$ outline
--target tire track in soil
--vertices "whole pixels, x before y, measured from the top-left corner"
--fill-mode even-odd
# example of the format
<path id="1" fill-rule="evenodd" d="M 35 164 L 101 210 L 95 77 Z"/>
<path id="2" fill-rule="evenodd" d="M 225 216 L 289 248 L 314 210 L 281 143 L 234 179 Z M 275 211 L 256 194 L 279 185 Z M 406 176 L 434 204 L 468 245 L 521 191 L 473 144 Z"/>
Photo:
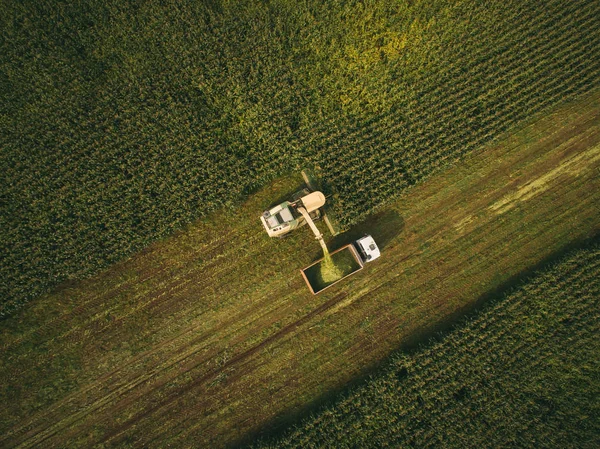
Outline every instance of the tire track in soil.
<path id="1" fill-rule="evenodd" d="M 80 390 L 61 400 L 61 404 L 55 404 L 59 409 L 64 403 L 71 404 L 74 400 L 74 396 L 80 396 L 83 394 L 87 394 L 101 385 L 109 382 L 112 378 L 117 376 L 121 379 L 123 369 L 144 358 L 149 357 L 152 353 L 156 353 L 173 342 L 197 331 L 202 325 L 187 329 L 176 336 L 162 342 L 156 346 L 150 351 L 145 352 L 135 357 L 134 360 L 130 359 L 121 366 L 110 373 L 105 374 L 99 378 L 92 385 L 88 385 L 84 391 Z M 160 369 L 151 376 L 137 376 L 142 377 L 141 381 L 137 382 L 132 387 L 129 381 L 124 386 L 125 390 L 120 386 L 123 382 L 110 382 L 111 386 L 115 386 L 115 390 L 109 391 L 108 395 L 119 395 L 132 388 L 138 387 L 140 383 L 149 382 L 158 373 L 182 361 L 179 359 L 171 363 L 165 368 Z M 186 347 L 203 340 L 207 341 L 207 337 L 214 334 L 214 330 L 196 338 L 192 342 L 180 347 L 176 354 L 178 356 L 187 349 Z M 98 407 L 86 410 L 85 415 L 98 411 L 106 401 L 107 395 L 105 391 L 101 399 L 102 404 Z M 238 316 L 224 323 L 221 327 L 229 327 L 236 322 L 241 320 Z M 46 411 L 43 413 L 45 422 L 52 413 L 57 413 L 61 410 Z M 187 357 L 191 356 L 203 348 L 185 356 Z M 209 359 L 217 354 L 209 354 Z M 11 434 L 20 433 L 17 429 Z M 21 428 L 27 427 L 29 424 L 24 424 Z M 165 383 L 172 379 L 168 379 L 161 383 Z M 182 375 L 185 373 L 179 372 L 178 376 Z M 29 433 L 36 433 L 32 429 Z M 159 389 L 157 387 L 152 390 Z M 84 418 L 84 416 L 76 420 Z M 230 268 L 225 269 L 230 271 Z M 194 273 L 191 270 L 190 274 Z"/>
<path id="2" fill-rule="evenodd" d="M 336 304 L 348 295 L 344 291 L 294 322 L 284 327 L 275 333 L 251 348 L 233 357 L 227 361 L 220 367 L 205 374 L 199 378 L 185 385 L 174 392 L 165 400 L 155 405 L 121 425 L 101 439 L 98 444 L 104 444 L 117 437 L 125 430 L 158 410 L 169 406 L 181 396 L 199 385 L 217 377 L 221 373 L 242 362 L 273 342 L 281 338 L 297 329 Z M 41 444 L 53 435 L 51 434 L 37 441 L 36 444 Z"/>

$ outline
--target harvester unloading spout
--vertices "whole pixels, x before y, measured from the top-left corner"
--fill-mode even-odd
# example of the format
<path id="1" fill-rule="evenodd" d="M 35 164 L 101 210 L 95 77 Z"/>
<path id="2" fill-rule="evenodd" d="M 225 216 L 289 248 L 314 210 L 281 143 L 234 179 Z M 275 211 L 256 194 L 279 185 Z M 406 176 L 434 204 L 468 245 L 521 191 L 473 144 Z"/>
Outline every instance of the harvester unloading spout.
<path id="1" fill-rule="evenodd" d="M 322 248 L 325 256 L 329 255 L 329 252 L 322 235 L 319 230 L 314 223 L 308 212 L 304 207 L 301 206 L 296 209 L 305 219 L 311 229 L 315 235 L 315 237 L 318 241 Z"/>

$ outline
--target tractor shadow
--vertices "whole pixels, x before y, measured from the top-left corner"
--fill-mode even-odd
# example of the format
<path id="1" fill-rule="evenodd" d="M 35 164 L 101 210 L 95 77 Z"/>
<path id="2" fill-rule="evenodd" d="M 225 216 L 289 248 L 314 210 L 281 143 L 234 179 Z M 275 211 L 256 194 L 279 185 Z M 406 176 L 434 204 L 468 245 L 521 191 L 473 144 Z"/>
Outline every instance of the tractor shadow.
<path id="1" fill-rule="evenodd" d="M 349 230 L 328 239 L 326 233 L 325 237 L 329 248 L 332 251 L 353 242 L 362 237 L 369 234 L 373 237 L 379 248 L 383 252 L 388 244 L 398 236 L 403 230 L 405 225 L 404 220 L 400 214 L 394 210 L 387 210 L 375 214 L 368 217 L 363 221 L 351 227 Z"/>

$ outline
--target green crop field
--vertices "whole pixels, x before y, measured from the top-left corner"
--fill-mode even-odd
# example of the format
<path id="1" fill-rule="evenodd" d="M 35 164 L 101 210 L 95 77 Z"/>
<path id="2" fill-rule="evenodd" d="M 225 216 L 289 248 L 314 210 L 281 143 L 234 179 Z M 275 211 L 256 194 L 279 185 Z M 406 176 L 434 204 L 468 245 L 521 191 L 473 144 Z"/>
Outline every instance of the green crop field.
<path id="1" fill-rule="evenodd" d="M 336 1 L 142 2 L 108 0 L 80 2 L 6 0 L 0 20 L 0 166 L 1 173 L 0 248 L 4 257 L 0 266 L 1 314 L 5 315 L 63 281 L 84 278 L 223 206 L 234 209 L 248 194 L 281 175 L 310 166 L 326 181 L 325 189 L 343 227 L 353 225 L 435 171 L 477 150 L 526 118 L 598 87 L 600 72 L 600 8 L 596 0 L 556 1 Z"/>
<path id="2" fill-rule="evenodd" d="M 586 248 L 575 252 L 540 272 L 436 342 L 411 354 L 401 352 L 378 374 L 274 441 L 252 446 L 256 448 L 383 448 L 387 447 L 452 448 L 478 447 L 563 448 L 597 448 L 600 442 L 600 377 L 600 340 L 600 240 Z"/>
<path id="3" fill-rule="evenodd" d="M 0 373 L 0 448 L 228 448 L 279 436 L 265 445 L 381 445 L 482 446 L 495 434 L 499 446 L 583 447 L 598 436 L 597 406 L 589 401 L 597 395 L 598 243 L 600 225 L 600 3 L 596 0 L 356 0 L 122 1 L 3 0 L 0 17 Z M 324 255 L 307 226 L 280 240 L 268 238 L 258 218 L 263 211 L 300 190 L 302 169 L 308 169 L 327 197 L 327 213 L 345 232 L 331 237 L 318 222 L 331 253 L 369 233 L 381 248 L 381 257 L 316 296 L 309 291 L 300 272 Z M 416 345 L 492 299 L 497 302 L 435 344 L 384 362 L 401 348 Z M 592 240 L 596 243 L 523 283 L 528 274 Z M 369 375 L 375 376 L 360 388 L 347 389 Z"/>
<path id="4" fill-rule="evenodd" d="M 299 271 L 323 256 L 313 236 L 306 228 L 283 240 L 269 239 L 257 217 L 274 199 L 291 195 L 302 181 L 299 175 L 283 177 L 261 189 L 236 210 L 239 218 L 234 222 L 223 219 L 232 209 L 222 209 L 87 280 L 69 283 L 41 297 L 3 321 L 0 330 L 0 395 L 5 405 L 0 411 L 0 447 L 118 448 L 230 447 L 285 426 L 382 362 L 400 346 L 421 340 L 481 303 L 494 292 L 504 290 L 537 265 L 600 234 L 600 91 L 535 118 L 460 163 L 421 182 L 380 212 L 327 242 L 332 252 L 369 232 L 380 245 L 381 257 L 319 295 L 311 295 Z"/>

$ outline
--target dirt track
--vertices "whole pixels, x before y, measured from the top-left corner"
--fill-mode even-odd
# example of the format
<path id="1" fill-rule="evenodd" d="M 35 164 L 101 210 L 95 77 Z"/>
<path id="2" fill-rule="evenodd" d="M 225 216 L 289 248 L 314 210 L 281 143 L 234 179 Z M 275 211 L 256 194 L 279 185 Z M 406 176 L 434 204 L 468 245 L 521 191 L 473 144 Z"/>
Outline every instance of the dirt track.
<path id="1" fill-rule="evenodd" d="M 596 95 L 532 124 L 514 136 L 433 177 L 409 191 L 391 207 L 329 244 L 334 248 L 364 232 L 370 232 L 382 245 L 382 257 L 353 277 L 316 297 L 309 294 L 298 271 L 317 257 L 319 248 L 308 231 L 280 241 L 269 241 L 256 218 L 271 199 L 291 191 L 300 179 L 283 179 L 257 194 L 237 213 L 246 218 L 234 228 L 218 214 L 87 281 L 65 286 L 6 324 L 0 342 L 4 352 L 0 374 L 8 405 L 2 413 L 0 444 L 4 447 L 92 447 L 101 443 L 108 447 L 166 447 L 168 443 L 201 447 L 224 447 L 261 428 L 283 413 L 289 415 L 329 391 L 340 387 L 420 332 L 438 326 L 475 303 L 481 297 L 565 247 L 600 231 L 600 98 Z"/>

